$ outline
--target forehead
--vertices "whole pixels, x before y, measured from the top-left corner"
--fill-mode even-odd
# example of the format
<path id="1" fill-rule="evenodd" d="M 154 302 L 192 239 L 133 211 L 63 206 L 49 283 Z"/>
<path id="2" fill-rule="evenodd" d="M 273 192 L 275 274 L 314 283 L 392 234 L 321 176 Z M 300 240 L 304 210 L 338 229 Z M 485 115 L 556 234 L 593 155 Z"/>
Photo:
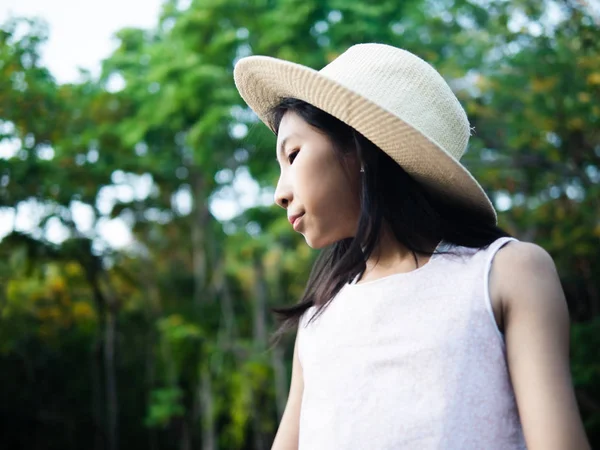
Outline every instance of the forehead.
<path id="1" fill-rule="evenodd" d="M 304 120 L 296 113 L 292 111 L 288 111 L 284 115 L 281 120 L 277 135 L 277 144 L 276 151 L 278 155 L 282 154 L 288 144 L 295 139 L 305 139 L 310 136 L 312 130 Z"/>
<path id="2" fill-rule="evenodd" d="M 309 126 L 302 117 L 293 111 L 288 111 L 284 113 L 284 114 L 280 122 L 278 132 L 278 142 L 282 142 L 284 140 L 289 136 L 296 134 L 300 135 L 310 130 Z"/>

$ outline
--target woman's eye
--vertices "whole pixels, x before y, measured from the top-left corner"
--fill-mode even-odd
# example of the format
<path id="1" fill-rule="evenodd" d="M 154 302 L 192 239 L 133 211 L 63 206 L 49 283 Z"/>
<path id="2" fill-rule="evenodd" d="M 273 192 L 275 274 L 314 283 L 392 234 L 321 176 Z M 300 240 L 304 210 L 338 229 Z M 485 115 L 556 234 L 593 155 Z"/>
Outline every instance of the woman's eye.
<path id="1" fill-rule="evenodd" d="M 299 152 L 299 150 L 294 150 L 289 154 L 288 159 L 289 163 L 292 164 L 296 157 Z"/>

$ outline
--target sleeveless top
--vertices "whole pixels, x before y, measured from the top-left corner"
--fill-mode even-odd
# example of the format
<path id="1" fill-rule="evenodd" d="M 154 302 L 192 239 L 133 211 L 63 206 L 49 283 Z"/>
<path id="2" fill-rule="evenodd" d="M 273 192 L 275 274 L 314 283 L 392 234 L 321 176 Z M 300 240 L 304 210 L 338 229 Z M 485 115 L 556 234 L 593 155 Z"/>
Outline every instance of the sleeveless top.
<path id="1" fill-rule="evenodd" d="M 460 450 L 503 450 L 526 449 L 525 442 L 507 365 L 504 338 L 496 324 L 489 296 L 488 278 L 492 260 L 496 252 L 513 238 L 500 238 L 484 249 L 440 245 L 437 250 L 446 250 L 456 254 L 434 254 L 426 264 L 409 273 L 399 273 L 359 284 L 347 283 L 320 315 L 311 322 L 315 306 L 306 311 L 300 321 L 298 331 L 298 353 L 303 372 L 304 385 L 299 428 L 299 450 L 420 450 L 437 449 Z"/>

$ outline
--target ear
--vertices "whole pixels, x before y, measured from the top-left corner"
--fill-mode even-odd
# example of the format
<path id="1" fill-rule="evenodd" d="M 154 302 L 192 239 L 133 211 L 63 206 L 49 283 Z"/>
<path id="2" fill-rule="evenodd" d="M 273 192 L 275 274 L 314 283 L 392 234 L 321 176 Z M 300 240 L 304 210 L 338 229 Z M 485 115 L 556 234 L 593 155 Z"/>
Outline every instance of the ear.
<path id="1" fill-rule="evenodd" d="M 358 155 L 356 151 L 352 152 L 349 152 L 344 155 L 344 161 L 348 174 L 357 174 L 363 171 L 363 164 Z"/>

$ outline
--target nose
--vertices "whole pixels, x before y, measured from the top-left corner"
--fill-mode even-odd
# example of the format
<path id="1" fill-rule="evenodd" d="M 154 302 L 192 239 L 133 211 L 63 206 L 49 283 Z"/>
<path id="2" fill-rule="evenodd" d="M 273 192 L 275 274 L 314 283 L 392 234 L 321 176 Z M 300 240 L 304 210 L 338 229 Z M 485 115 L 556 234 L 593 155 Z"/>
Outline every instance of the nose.
<path id="1" fill-rule="evenodd" d="M 274 196 L 275 203 L 281 207 L 287 209 L 292 200 L 292 193 L 291 186 L 285 181 L 284 177 L 280 177 L 278 181 Z"/>

